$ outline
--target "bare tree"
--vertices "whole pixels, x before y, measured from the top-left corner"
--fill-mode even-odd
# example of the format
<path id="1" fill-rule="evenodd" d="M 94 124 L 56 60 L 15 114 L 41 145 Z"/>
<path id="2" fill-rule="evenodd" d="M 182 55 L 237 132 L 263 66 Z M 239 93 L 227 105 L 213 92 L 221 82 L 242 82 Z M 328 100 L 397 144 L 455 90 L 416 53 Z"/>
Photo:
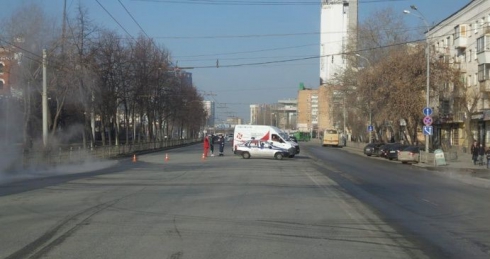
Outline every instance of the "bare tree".
<path id="1" fill-rule="evenodd" d="M 11 72 L 12 91 L 15 93 L 15 97 L 21 99 L 23 110 L 23 124 L 22 128 L 24 143 L 25 147 L 34 138 L 40 136 L 42 118 L 40 113 L 41 109 L 40 105 L 41 87 L 42 49 L 47 46 L 51 46 L 56 37 L 57 26 L 53 19 L 47 16 L 40 5 L 36 4 L 28 4 L 20 7 L 7 19 L 2 22 L 2 29 L 0 29 L 0 44 L 14 52 L 17 62 Z"/>

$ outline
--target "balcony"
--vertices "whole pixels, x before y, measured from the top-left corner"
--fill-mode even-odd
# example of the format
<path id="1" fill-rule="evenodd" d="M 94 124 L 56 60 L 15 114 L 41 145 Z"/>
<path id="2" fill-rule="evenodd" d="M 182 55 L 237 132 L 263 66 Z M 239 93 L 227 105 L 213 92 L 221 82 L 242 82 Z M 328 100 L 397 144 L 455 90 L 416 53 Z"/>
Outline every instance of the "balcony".
<path id="1" fill-rule="evenodd" d="M 468 32 L 467 31 L 468 25 L 466 24 L 461 24 L 454 27 L 454 37 L 455 35 L 454 42 L 454 47 L 457 49 L 464 49 L 466 48 L 468 43 L 467 36 Z"/>
<path id="2" fill-rule="evenodd" d="M 454 39 L 454 47 L 457 49 L 465 49 L 467 46 L 467 41 L 468 41 L 466 37 L 459 37 Z"/>
<path id="3" fill-rule="evenodd" d="M 459 123 L 464 122 L 465 116 L 464 112 L 455 112 L 457 113 L 452 114 L 454 113 L 443 114 L 439 116 L 439 119 L 442 124 L 451 123 Z"/>
<path id="4" fill-rule="evenodd" d="M 484 80 L 486 81 L 482 81 L 479 83 L 480 91 L 481 92 L 490 92 L 490 80 Z"/>
<path id="5" fill-rule="evenodd" d="M 490 51 L 488 50 L 480 52 L 477 55 L 479 65 L 480 64 L 490 63 Z"/>

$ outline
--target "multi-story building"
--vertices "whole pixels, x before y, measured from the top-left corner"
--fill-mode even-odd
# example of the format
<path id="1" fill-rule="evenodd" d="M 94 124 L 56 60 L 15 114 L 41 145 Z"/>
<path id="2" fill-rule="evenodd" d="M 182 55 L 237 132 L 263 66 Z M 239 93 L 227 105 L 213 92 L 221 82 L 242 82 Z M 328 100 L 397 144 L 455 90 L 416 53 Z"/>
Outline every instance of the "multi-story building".
<path id="1" fill-rule="evenodd" d="M 318 109 L 318 128 L 320 132 L 326 129 L 330 129 L 335 128 L 334 116 L 333 112 L 339 109 L 336 102 L 332 97 L 334 87 L 325 85 L 321 85 L 318 90 L 318 98 L 319 102 Z"/>
<path id="2" fill-rule="evenodd" d="M 318 127 L 318 117 L 319 113 L 318 106 L 319 105 L 318 98 L 318 89 L 305 88 L 303 84 L 301 84 L 298 92 L 297 105 L 297 130 L 304 132 L 310 132 L 315 131 Z"/>
<path id="3" fill-rule="evenodd" d="M 2 47 L 0 47 L 0 96 L 6 96 L 10 94 L 10 82 L 9 77 L 10 73 L 9 73 L 11 65 L 11 62 L 13 59 L 12 53 L 7 49 Z"/>
<path id="4" fill-rule="evenodd" d="M 236 124 L 237 125 L 242 124 L 242 119 L 238 117 L 234 116 L 230 116 L 226 118 L 226 122 L 229 126 L 230 124 L 230 128 L 234 128 Z"/>
<path id="5" fill-rule="evenodd" d="M 321 8 L 320 41 L 320 86 L 329 83 L 336 73 L 339 73 L 347 67 L 347 60 L 345 54 L 348 43 L 349 36 L 357 31 L 358 0 L 322 0 Z"/>
<path id="6" fill-rule="evenodd" d="M 274 104 L 256 104 L 250 105 L 250 124 L 261 125 L 268 125 L 275 126 L 288 131 L 296 129 L 297 99 L 285 99 L 283 100 L 278 100 L 278 102 Z"/>
<path id="7" fill-rule="evenodd" d="M 274 117 L 273 125 L 286 130 L 295 130 L 297 124 L 296 120 L 297 112 L 297 99 L 284 99 L 282 100 L 278 100 L 278 102 L 273 110 L 273 119 Z"/>
<path id="8" fill-rule="evenodd" d="M 273 125 L 272 122 L 273 121 L 272 116 L 272 106 L 268 104 L 254 104 L 250 105 L 250 124 L 253 125 Z"/>
<path id="9" fill-rule="evenodd" d="M 490 146 L 490 1 L 482 0 L 473 0 L 459 10 L 431 28 L 426 35 L 429 40 L 432 53 L 431 58 L 440 58 L 452 63 L 455 67 L 460 69 L 461 77 L 465 86 L 463 90 L 457 89 L 450 83 L 441 87 L 443 90 L 437 93 L 433 92 L 430 96 L 430 105 L 436 108 L 433 141 L 440 144 L 447 143 L 456 146 L 468 146 L 464 122 L 465 118 L 471 117 L 471 130 L 475 139 L 485 143 L 487 147 Z M 459 104 L 460 99 L 466 100 L 467 105 L 471 106 L 471 102 L 476 101 L 476 108 L 470 114 L 466 114 L 464 109 Z"/>
<path id="10" fill-rule="evenodd" d="M 215 127 L 215 102 L 213 101 L 203 101 L 203 105 L 205 110 L 207 114 L 205 127 L 207 128 L 211 128 Z"/>
<path id="11" fill-rule="evenodd" d="M 345 94 L 345 92 L 337 91 L 336 82 L 336 75 L 342 74 L 350 64 L 346 55 L 349 46 L 355 48 L 357 42 L 349 42 L 349 39 L 354 39 L 357 33 L 358 13 L 358 0 L 322 0 L 321 13 L 321 22 L 320 29 L 321 33 L 320 40 L 320 84 L 318 91 L 319 106 L 315 114 L 305 114 L 305 116 L 317 116 L 315 128 L 322 130 L 329 128 L 340 127 L 336 114 L 345 113 L 345 105 L 339 105 L 337 101 L 339 94 Z M 345 126 L 345 115 L 343 118 L 343 130 L 346 131 Z M 298 109 L 298 122 L 302 116 Z"/>

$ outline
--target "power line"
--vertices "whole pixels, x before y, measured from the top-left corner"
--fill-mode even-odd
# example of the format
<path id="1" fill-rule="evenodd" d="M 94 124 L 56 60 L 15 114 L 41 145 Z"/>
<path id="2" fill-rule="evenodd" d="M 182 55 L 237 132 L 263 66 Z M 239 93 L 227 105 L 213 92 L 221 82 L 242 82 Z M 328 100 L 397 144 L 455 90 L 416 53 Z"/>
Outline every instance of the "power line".
<path id="1" fill-rule="evenodd" d="M 132 1 L 149 2 L 159 3 L 166 4 L 176 4 L 199 5 L 229 5 L 234 6 L 238 5 L 249 6 L 318 6 L 322 4 L 318 1 L 258 1 L 254 1 L 232 0 L 134 0 Z M 395 2 L 399 2 L 407 0 L 367 0 L 363 1 L 357 1 L 360 3 L 365 3 L 367 4 L 372 3 Z"/>
<path id="2" fill-rule="evenodd" d="M 238 64 L 224 65 L 220 65 L 220 68 L 226 68 L 226 67 L 230 68 L 234 67 L 253 66 L 271 64 L 283 63 L 297 61 L 313 59 L 317 59 L 333 55 L 343 55 L 348 54 L 350 53 L 340 52 L 342 53 L 324 55 L 320 55 L 300 58 L 290 59 L 271 61 L 262 62 L 246 63 Z M 363 51 L 367 51 L 391 47 L 424 41 L 425 41 L 425 39 L 423 40 L 417 40 L 399 43 L 382 46 L 365 49 L 353 51 L 353 53 L 361 52 Z M 192 67 L 193 69 L 202 68 L 216 68 L 216 66 L 214 65 L 211 65 L 207 66 L 196 66 Z"/>
<path id="3" fill-rule="evenodd" d="M 273 48 L 257 50 L 246 51 L 236 52 L 219 53 L 215 54 L 209 54 L 195 55 L 181 56 L 177 56 L 173 58 L 180 57 L 178 58 L 187 57 L 198 57 L 217 56 L 230 55 L 241 54 L 245 54 L 262 52 L 280 50 L 291 49 L 304 47 L 313 46 L 319 46 L 319 44 L 317 43 L 315 44 L 310 44 L 294 46 L 278 48 Z"/>
<path id="4" fill-rule="evenodd" d="M 130 38 L 134 40 L 134 37 L 124 28 L 110 12 L 98 1 L 100 0 L 95 0 L 108 15 L 117 23 L 122 30 L 126 32 L 130 37 Z"/>
<path id="5" fill-rule="evenodd" d="M 146 32 L 142 27 L 136 20 L 126 7 L 120 0 L 118 0 L 118 1 L 123 8 L 124 8 L 127 13 L 135 23 L 140 29 L 147 37 L 148 38 L 150 39 L 149 35 Z"/>

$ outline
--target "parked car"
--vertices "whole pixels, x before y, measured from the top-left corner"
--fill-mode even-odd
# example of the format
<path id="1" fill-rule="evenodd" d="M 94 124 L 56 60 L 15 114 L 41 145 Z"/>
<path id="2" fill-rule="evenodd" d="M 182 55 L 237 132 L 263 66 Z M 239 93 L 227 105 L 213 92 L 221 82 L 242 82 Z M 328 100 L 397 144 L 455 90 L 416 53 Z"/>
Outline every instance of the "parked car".
<path id="1" fill-rule="evenodd" d="M 276 145 L 272 142 L 268 142 L 259 140 L 250 140 L 242 144 L 236 146 L 235 154 L 240 155 L 245 159 L 254 158 L 274 158 L 281 161 L 284 157 L 288 157 L 292 154 L 295 154 L 295 150 L 292 146 L 289 151 Z"/>
<path id="2" fill-rule="evenodd" d="M 395 145 L 396 144 L 400 144 L 398 143 L 388 143 L 381 145 L 379 148 L 379 157 L 383 157 L 386 158 L 388 152 L 391 146 Z"/>
<path id="3" fill-rule="evenodd" d="M 405 145 L 398 143 L 395 144 L 389 147 L 388 151 L 385 158 L 389 159 L 390 160 L 397 160 L 398 158 L 398 153 L 402 150 L 408 147 L 408 145 Z"/>
<path id="4" fill-rule="evenodd" d="M 368 156 L 379 156 L 380 154 L 380 147 L 384 145 L 383 143 L 370 143 L 366 145 L 363 150 L 364 150 L 364 154 Z"/>
<path id="5" fill-rule="evenodd" d="M 421 148 L 417 146 L 408 146 L 408 147 L 404 149 L 398 153 L 398 160 L 405 164 L 408 163 L 418 163 L 420 160 L 420 152 Z"/>

